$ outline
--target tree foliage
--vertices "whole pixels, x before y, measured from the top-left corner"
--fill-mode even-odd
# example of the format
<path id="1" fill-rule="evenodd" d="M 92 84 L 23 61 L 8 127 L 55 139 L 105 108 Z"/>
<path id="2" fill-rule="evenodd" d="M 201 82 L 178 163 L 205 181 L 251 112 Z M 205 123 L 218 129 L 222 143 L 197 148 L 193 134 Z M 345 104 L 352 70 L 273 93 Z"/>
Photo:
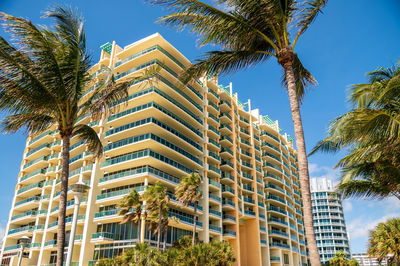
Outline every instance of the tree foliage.
<path id="1" fill-rule="evenodd" d="M 327 138 L 319 142 L 311 154 L 317 151 L 330 152 L 347 151 L 346 156 L 341 159 L 337 165 L 342 170 L 341 180 L 337 191 L 345 197 L 384 198 L 390 196 L 400 197 L 400 95 L 400 67 L 399 65 L 389 68 L 381 68 L 368 74 L 368 83 L 353 85 L 350 89 L 349 101 L 354 108 L 347 113 L 340 116 L 330 123 L 328 134 Z"/>
<path id="2" fill-rule="evenodd" d="M 202 184 L 202 180 L 199 174 L 192 173 L 191 175 L 185 176 L 175 188 L 175 195 L 179 202 L 183 203 L 186 206 L 193 204 L 194 206 L 193 232 L 192 233 L 192 246 L 196 245 L 195 244 L 195 239 L 197 220 L 197 211 L 198 203 L 202 196 L 200 189 L 200 185 Z"/>
<path id="3" fill-rule="evenodd" d="M 148 243 L 138 244 L 133 249 L 126 249 L 124 253 L 113 259 L 103 259 L 97 262 L 97 265 L 105 266 L 114 265 L 112 266 L 120 265 L 155 266 L 169 265 L 184 266 L 207 266 L 211 265 L 226 266 L 232 265 L 235 261 L 233 250 L 228 242 L 222 242 L 198 243 L 194 246 L 188 245 L 184 247 L 176 248 L 171 248 L 164 252 L 162 252 L 155 248 L 150 247 Z"/>
<path id="4" fill-rule="evenodd" d="M 210 45 L 215 49 L 207 52 L 185 71 L 184 78 L 186 82 L 192 81 L 198 78 L 232 73 L 258 65 L 274 57 L 283 68 L 282 85 L 288 92 L 294 125 L 298 154 L 300 183 L 303 196 L 305 229 L 309 247 L 311 263 L 316 266 L 321 265 L 313 229 L 311 203 L 309 187 L 309 174 L 303 127 L 300 111 L 300 104 L 308 87 L 315 85 L 316 81 L 310 72 L 305 68 L 294 49 L 299 39 L 314 21 L 326 4 L 328 0 L 306 0 L 302 1 L 290 0 L 285 1 L 275 0 L 219 0 L 218 3 L 226 6 L 227 10 L 223 10 L 199 0 L 148 0 L 153 3 L 165 6 L 172 12 L 158 20 L 163 24 L 173 26 L 180 30 L 187 29 L 198 35 L 200 45 Z"/>
<path id="5" fill-rule="evenodd" d="M 368 244 L 368 254 L 372 257 L 378 258 L 378 260 L 382 260 L 389 257 L 389 261 L 396 263 L 400 263 L 400 218 L 394 218 L 378 224 L 375 229 L 370 232 Z"/>

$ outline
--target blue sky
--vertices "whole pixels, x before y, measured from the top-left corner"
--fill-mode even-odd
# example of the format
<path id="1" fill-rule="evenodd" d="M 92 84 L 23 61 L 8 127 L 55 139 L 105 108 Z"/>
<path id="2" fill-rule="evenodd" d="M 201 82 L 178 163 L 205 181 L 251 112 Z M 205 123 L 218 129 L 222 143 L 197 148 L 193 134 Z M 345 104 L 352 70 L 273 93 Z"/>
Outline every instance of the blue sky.
<path id="1" fill-rule="evenodd" d="M 365 73 L 381 66 L 388 66 L 397 62 L 400 58 L 400 2 L 396 0 L 335 0 L 329 2 L 324 12 L 300 40 L 296 50 L 305 65 L 318 80 L 318 85 L 307 94 L 302 109 L 304 126 L 308 150 L 325 135 L 328 122 L 347 110 L 346 90 L 350 84 L 365 82 Z M 99 46 L 109 41 L 115 41 L 122 47 L 156 32 L 161 34 L 187 57 L 192 61 L 211 47 L 200 48 L 194 35 L 186 32 L 177 32 L 173 29 L 160 25 L 154 22 L 167 11 L 157 6 L 151 6 L 142 0 L 96 1 L 90 0 L 76 1 L 57 1 L 59 3 L 66 3 L 78 8 L 85 18 L 88 45 L 92 53 L 94 62 L 99 58 Z M 279 120 L 280 126 L 289 134 L 294 135 L 286 92 L 280 86 L 281 69 L 274 60 L 231 76 L 219 78 L 221 83 L 233 82 L 234 91 L 238 92 L 241 100 L 252 99 L 252 108 L 259 108 L 263 114 L 268 114 L 275 120 Z M 344 202 L 345 214 L 350 233 L 353 252 L 365 251 L 368 232 L 379 222 L 400 213 L 400 201 L 393 199 L 382 201 L 347 200 Z M 7 222 L 8 215 L 25 144 L 26 135 L 21 133 L 13 135 L 0 135 L 0 160 L 2 164 L 0 195 L 0 234 Z M 48 20 L 41 19 L 41 12 L 56 1 L 38 0 L 33 1 L 13 0 L 0 0 L 0 11 L 31 19 L 34 23 L 49 24 Z M 318 154 L 310 158 L 310 168 L 312 177 L 328 177 L 335 180 L 338 173 L 332 169 L 340 155 L 330 155 Z M 0 30 L 1 36 L 8 36 Z"/>

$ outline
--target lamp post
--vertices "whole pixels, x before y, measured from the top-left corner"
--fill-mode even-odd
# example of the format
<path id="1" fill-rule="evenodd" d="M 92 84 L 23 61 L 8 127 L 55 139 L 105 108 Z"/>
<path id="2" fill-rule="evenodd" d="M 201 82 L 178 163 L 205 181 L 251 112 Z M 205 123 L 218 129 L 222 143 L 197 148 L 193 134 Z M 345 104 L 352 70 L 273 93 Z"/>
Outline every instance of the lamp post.
<path id="1" fill-rule="evenodd" d="M 79 208 L 82 198 L 89 187 L 89 186 L 85 184 L 82 182 L 78 182 L 72 185 L 71 186 L 72 190 L 74 194 L 74 211 L 73 216 L 72 225 L 70 233 L 70 237 L 69 241 L 67 257 L 66 261 L 66 265 L 69 266 L 71 265 L 71 261 L 72 259 L 74 242 L 76 227 L 78 214 L 79 212 Z"/>
<path id="2" fill-rule="evenodd" d="M 19 243 L 21 247 L 21 250 L 19 255 L 18 266 L 21 266 L 23 254 L 26 247 L 30 244 L 31 240 L 29 237 L 25 236 L 24 236 L 19 239 Z"/>

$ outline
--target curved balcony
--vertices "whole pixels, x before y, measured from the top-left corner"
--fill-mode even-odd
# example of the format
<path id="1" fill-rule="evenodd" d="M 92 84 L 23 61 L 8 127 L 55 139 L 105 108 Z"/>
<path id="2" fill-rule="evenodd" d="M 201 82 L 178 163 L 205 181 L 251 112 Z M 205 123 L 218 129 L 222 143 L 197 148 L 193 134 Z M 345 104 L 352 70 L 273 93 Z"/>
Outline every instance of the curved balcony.
<path id="1" fill-rule="evenodd" d="M 46 171 L 46 168 L 42 168 L 42 169 L 37 170 L 30 173 L 26 174 L 25 175 L 21 177 L 19 182 L 23 184 L 27 183 L 28 184 L 36 183 L 39 181 L 44 179 L 44 175 Z"/>

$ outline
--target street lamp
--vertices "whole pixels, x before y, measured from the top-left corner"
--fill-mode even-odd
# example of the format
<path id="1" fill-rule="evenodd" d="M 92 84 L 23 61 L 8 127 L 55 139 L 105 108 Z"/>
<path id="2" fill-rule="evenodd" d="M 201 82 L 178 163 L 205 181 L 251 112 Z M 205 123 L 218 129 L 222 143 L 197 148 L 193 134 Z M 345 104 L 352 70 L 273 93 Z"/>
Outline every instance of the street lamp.
<path id="1" fill-rule="evenodd" d="M 71 186 L 72 190 L 74 194 L 74 211 L 73 216 L 72 225 L 70 233 L 70 237 L 69 241 L 67 257 L 66 261 L 66 265 L 69 266 L 71 265 L 72 256 L 73 252 L 74 241 L 76 228 L 78 214 L 79 212 L 79 208 L 82 198 L 83 197 L 85 193 L 90 187 L 82 182 L 78 182 L 72 185 Z"/>
<path id="2" fill-rule="evenodd" d="M 26 247 L 31 243 L 31 239 L 29 237 L 25 236 L 24 236 L 19 239 L 19 245 L 21 246 L 21 250 L 19 255 L 18 266 L 21 266 L 23 254 Z"/>

